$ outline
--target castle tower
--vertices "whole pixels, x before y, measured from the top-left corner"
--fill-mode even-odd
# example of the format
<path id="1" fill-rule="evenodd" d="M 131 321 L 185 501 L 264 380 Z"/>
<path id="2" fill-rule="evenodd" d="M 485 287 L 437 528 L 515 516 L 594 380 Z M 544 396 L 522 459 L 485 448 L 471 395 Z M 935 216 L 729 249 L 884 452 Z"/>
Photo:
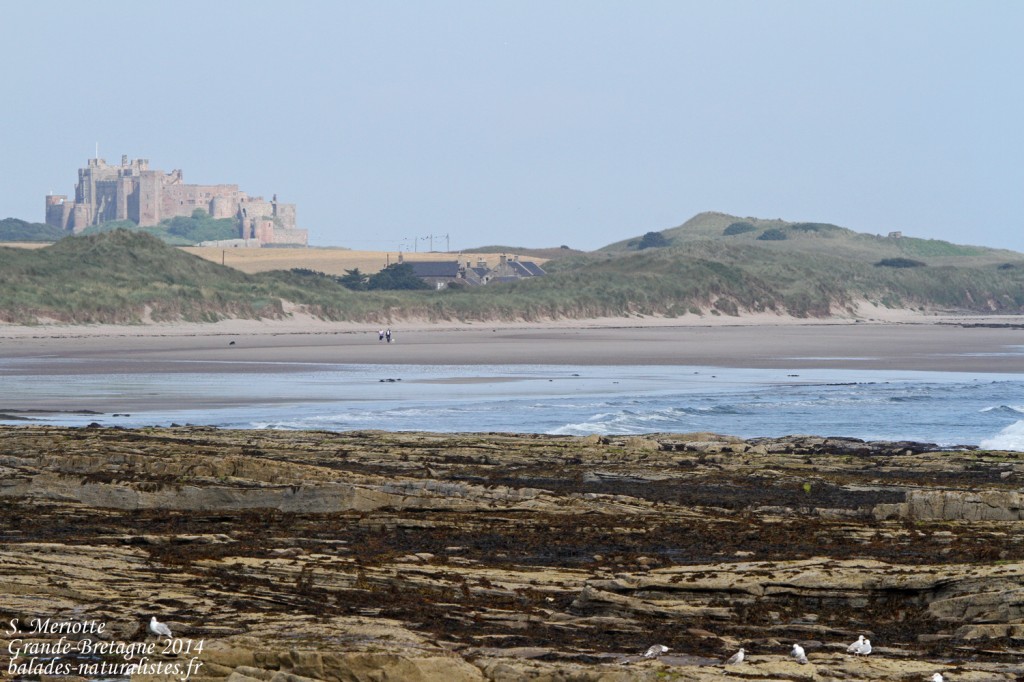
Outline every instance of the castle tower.
<path id="1" fill-rule="evenodd" d="M 45 201 L 45 220 L 46 224 L 65 230 L 69 230 L 69 224 L 71 217 L 73 204 L 67 201 L 67 195 L 47 195 Z"/>

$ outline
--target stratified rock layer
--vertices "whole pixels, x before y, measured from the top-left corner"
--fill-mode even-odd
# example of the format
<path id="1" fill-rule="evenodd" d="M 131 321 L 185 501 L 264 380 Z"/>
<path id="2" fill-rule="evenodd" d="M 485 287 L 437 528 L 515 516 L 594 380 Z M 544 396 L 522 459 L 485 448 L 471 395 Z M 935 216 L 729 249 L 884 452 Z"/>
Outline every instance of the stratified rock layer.
<path id="1" fill-rule="evenodd" d="M 1024 674 L 1019 658 L 1024 632 L 1024 541 L 1020 491 L 1024 461 L 1016 452 L 944 451 L 918 443 L 877 443 L 803 436 L 746 440 L 707 433 L 585 438 L 498 434 L 230 431 L 205 428 L 142 429 L 0 427 L 0 623 L 5 624 L 4 669 L 10 639 L 44 640 L 48 637 L 7 627 L 36 618 L 107 623 L 102 639 L 120 642 L 153 641 L 144 627 L 155 614 L 182 639 L 204 643 L 194 680 L 301 682 L 305 680 L 722 680 L 923 680 L 940 671 L 952 680 L 1013 680 Z M 862 633 L 872 640 L 874 652 L 865 659 L 846 654 L 845 645 Z M 803 666 L 786 656 L 795 641 L 802 643 L 810 662 Z M 743 645 L 746 662 L 724 668 L 719 662 Z M 649 661 L 639 654 L 656 642 L 671 650 Z"/>

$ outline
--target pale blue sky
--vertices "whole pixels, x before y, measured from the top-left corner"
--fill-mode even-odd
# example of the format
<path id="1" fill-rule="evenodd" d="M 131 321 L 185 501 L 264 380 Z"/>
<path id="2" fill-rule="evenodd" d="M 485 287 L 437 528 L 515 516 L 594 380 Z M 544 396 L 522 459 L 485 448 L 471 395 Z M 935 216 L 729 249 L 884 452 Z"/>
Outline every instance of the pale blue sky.
<path id="1" fill-rule="evenodd" d="M 168 171 L 179 167 L 191 183 L 236 183 L 249 193 L 295 203 L 313 244 L 397 250 L 404 239 L 448 233 L 452 249 L 491 244 L 593 248 L 627 237 L 675 226 L 701 211 L 838 224 L 868 233 L 900 230 L 909 235 L 1024 250 L 1024 2 L 764 1 L 579 2 L 539 1 L 336 2 L 324 1 L 30 2 L 6 0 L 1 7 L 0 214 L 41 222 L 46 192 L 72 194 L 77 172 L 99 143 L 101 157 L 116 163 L 123 153 Z"/>

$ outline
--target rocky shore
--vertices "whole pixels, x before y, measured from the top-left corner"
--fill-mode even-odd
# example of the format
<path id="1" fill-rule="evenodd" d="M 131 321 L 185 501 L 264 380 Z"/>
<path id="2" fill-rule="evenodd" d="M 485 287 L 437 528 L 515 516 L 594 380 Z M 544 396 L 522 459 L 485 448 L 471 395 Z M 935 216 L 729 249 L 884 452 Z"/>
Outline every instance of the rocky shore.
<path id="1" fill-rule="evenodd" d="M 1015 680 L 1024 677 L 1024 455 L 1009 452 L 943 451 L 924 443 L 876 443 L 805 436 L 744 440 L 707 433 L 587 438 L 499 434 L 236 431 L 194 427 L 135 429 L 0 427 L 0 667 L 14 672 L 10 642 L 45 644 L 63 635 L 31 630 L 33 618 L 71 624 L 104 623 L 104 632 L 69 633 L 71 641 L 109 642 L 123 648 L 99 658 L 125 661 L 124 646 L 157 641 L 145 628 L 155 615 L 194 649 L 156 652 L 151 661 L 202 663 L 187 675 L 198 682 L 398 680 L 926 680 L 939 671 L 949 680 Z M 845 653 L 859 634 L 871 639 L 874 649 L 866 658 Z M 183 676 L 143 669 L 133 680 L 179 679 Z M 720 663 L 742 645 L 748 658 L 733 667 Z M 805 666 L 787 656 L 795 641 L 808 652 Z M 640 656 L 653 643 L 671 648 L 656 660 Z M 90 677 L 72 655 L 76 667 L 64 678 Z"/>

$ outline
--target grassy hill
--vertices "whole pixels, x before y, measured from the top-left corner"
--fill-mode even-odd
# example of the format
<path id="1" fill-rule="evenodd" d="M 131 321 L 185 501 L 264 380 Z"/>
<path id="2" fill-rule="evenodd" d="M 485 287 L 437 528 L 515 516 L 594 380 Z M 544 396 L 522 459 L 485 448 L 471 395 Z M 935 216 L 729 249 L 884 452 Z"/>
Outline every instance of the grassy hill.
<path id="1" fill-rule="evenodd" d="M 705 214 L 663 233 L 669 246 L 638 250 L 628 240 L 593 253 L 567 256 L 544 264 L 549 276 L 509 283 L 435 291 L 353 292 L 330 277 L 313 273 L 274 271 L 250 275 L 188 254 L 144 233 L 123 231 L 69 238 L 38 250 L 0 248 L 0 321 L 30 323 L 48 319 L 77 323 L 183 320 L 212 321 L 226 317 L 271 318 L 284 316 L 289 302 L 325 319 L 381 322 L 412 317 L 431 320 L 533 320 L 643 315 L 733 315 L 768 311 L 808 318 L 853 313 L 862 300 L 893 308 L 1024 313 L 1024 255 L 1008 251 L 954 245 L 947 242 L 863 235 L 840 227 L 738 219 L 720 214 Z M 754 227 L 726 235 L 722 232 L 739 221 Z M 768 230 L 778 230 L 784 238 L 757 239 Z"/>
<path id="2" fill-rule="evenodd" d="M 0 248 L 0 320 L 29 323 L 44 318 L 76 323 L 104 322 L 131 323 L 145 320 L 213 320 L 227 314 L 276 316 L 283 314 L 280 302 L 261 295 L 251 287 L 242 273 L 182 253 L 145 234 L 122 230 L 93 236 L 66 238 L 48 247 L 35 250 Z"/>
<path id="3" fill-rule="evenodd" d="M 1012 251 L 954 244 L 946 241 L 899 236 L 885 236 L 862 233 L 827 223 L 797 223 L 776 219 L 768 220 L 750 217 L 742 218 L 722 213 L 707 212 L 696 215 L 682 225 L 659 232 L 674 247 L 682 247 L 693 242 L 709 241 L 726 245 L 752 245 L 763 249 L 794 253 L 839 255 L 844 258 L 873 263 L 886 258 L 908 257 L 914 259 L 924 258 L 929 265 L 979 265 L 1023 260 L 1024 255 Z M 638 249 L 641 238 L 637 237 L 611 244 L 598 251 L 602 253 L 620 254 Z"/>
<path id="4" fill-rule="evenodd" d="M 68 237 L 47 247 L 34 250 L 0 247 L 0 322 L 32 324 L 48 321 L 79 324 L 96 323 L 135 324 L 150 321 L 214 321 L 228 317 L 251 319 L 284 317 L 285 302 L 297 303 L 311 313 L 329 319 L 384 321 L 391 315 L 415 310 L 426 315 L 433 300 L 404 296 L 399 292 L 351 292 L 329 276 L 278 271 L 249 275 L 190 254 L 142 231 L 116 230 L 98 234 Z"/>
<path id="5" fill-rule="evenodd" d="M 678 227 L 659 232 L 666 245 L 658 248 L 641 248 L 645 238 L 637 237 L 611 244 L 593 253 L 550 264 L 549 273 L 603 273 L 606 281 L 623 282 L 652 279 L 634 301 L 637 312 L 667 314 L 701 309 L 726 314 L 772 310 L 799 316 L 825 316 L 851 310 L 862 299 L 889 307 L 1006 312 L 1024 312 L 1024 253 L 901 236 L 870 235 L 826 223 L 794 223 L 776 219 L 742 218 L 721 213 L 701 213 Z M 683 289 L 682 279 L 694 279 Z"/>
<path id="6" fill-rule="evenodd" d="M 67 235 L 65 231 L 47 224 L 39 223 L 30 223 L 26 221 L 14 218 L 6 218 L 0 221 L 0 242 L 49 242 L 56 241 Z"/>
<path id="7" fill-rule="evenodd" d="M 604 253 L 552 264 L 548 271 L 598 286 L 597 280 L 622 287 L 632 281 L 634 311 L 645 314 L 679 314 L 704 309 L 726 314 L 766 311 L 783 312 L 800 317 L 823 316 L 850 311 L 862 299 L 888 307 L 1001 312 L 1024 311 L 1024 256 L 1013 254 L 1014 260 L 962 265 L 923 265 L 919 267 L 887 267 L 870 258 L 853 258 L 842 253 L 786 251 L 771 245 L 700 240 L 669 247 L 615 255 Z"/>

